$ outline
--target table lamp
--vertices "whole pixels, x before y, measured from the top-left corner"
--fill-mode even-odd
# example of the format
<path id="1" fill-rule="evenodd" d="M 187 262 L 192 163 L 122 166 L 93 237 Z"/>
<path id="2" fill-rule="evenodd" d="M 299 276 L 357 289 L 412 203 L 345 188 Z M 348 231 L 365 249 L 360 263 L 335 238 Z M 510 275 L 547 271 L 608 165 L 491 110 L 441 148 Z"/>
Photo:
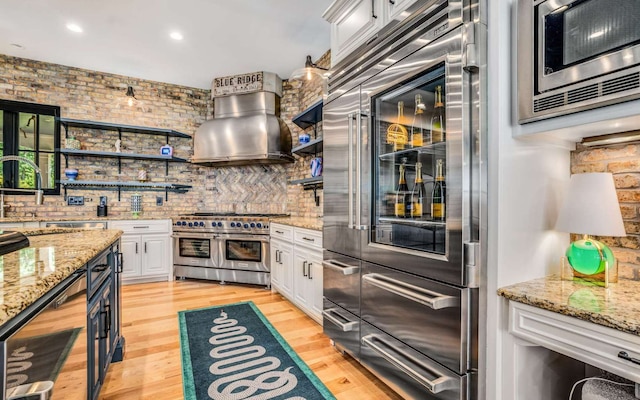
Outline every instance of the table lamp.
<path id="1" fill-rule="evenodd" d="M 610 249 L 605 244 L 590 237 L 589 235 L 606 236 L 626 236 L 612 174 L 608 173 L 584 173 L 572 175 L 570 181 L 567 194 L 556 223 L 556 230 L 572 233 L 582 234 L 583 238 L 571 243 L 565 254 L 568 263 L 572 271 L 573 279 L 580 279 L 598 283 L 604 282 L 607 287 L 609 281 L 617 282 L 617 266 L 615 258 Z M 611 276 L 615 277 L 612 281 Z"/>

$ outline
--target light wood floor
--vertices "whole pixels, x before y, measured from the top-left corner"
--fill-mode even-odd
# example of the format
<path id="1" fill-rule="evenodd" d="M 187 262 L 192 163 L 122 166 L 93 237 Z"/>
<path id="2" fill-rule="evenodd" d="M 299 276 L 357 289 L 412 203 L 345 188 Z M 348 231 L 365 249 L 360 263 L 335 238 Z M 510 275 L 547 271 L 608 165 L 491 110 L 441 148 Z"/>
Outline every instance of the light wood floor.
<path id="1" fill-rule="evenodd" d="M 245 285 L 221 285 L 216 282 L 187 280 L 183 281 L 140 284 L 123 286 L 123 334 L 126 339 L 126 350 L 124 362 L 111 364 L 105 384 L 101 391 L 100 400 L 129 399 L 177 400 L 182 398 L 182 383 L 177 311 L 243 301 L 252 300 L 285 339 L 338 399 L 358 400 L 363 399 L 401 399 L 397 395 L 350 357 L 342 355 L 330 346 L 328 337 L 322 333 L 322 327 L 308 317 L 280 295 L 272 293 L 264 288 Z"/>

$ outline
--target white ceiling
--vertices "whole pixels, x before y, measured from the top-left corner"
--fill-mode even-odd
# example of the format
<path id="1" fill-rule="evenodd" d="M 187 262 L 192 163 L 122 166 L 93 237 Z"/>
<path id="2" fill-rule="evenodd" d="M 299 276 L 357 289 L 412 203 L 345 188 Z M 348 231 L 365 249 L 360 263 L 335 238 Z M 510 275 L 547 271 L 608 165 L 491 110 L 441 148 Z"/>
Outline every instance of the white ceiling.
<path id="1" fill-rule="evenodd" d="M 321 18 L 332 0 L 0 0 L 0 54 L 4 54 L 93 70 L 205 89 L 210 89 L 212 78 L 258 71 L 274 72 L 286 80 L 293 70 L 304 66 L 307 53 L 315 60 L 330 48 L 329 24 Z M 83 33 L 75 33 L 65 28 L 70 21 L 83 27 Z M 175 41 L 168 36 L 174 30 L 180 31 L 185 38 L 181 41 Z"/>

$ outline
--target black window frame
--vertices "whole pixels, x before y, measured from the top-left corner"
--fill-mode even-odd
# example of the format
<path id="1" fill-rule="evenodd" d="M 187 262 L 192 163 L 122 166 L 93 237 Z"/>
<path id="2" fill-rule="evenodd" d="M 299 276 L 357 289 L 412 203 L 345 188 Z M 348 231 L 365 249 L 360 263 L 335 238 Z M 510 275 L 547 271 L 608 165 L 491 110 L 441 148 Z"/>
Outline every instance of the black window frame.
<path id="1" fill-rule="evenodd" d="M 43 188 L 45 195 L 60 195 L 60 178 L 61 160 L 59 151 L 61 138 L 60 117 L 60 107 L 57 106 L 0 99 L 0 112 L 4 113 L 2 131 L 2 138 L 4 143 L 2 155 L 19 155 L 18 136 L 20 134 L 18 117 L 20 113 L 30 113 L 38 115 L 49 115 L 54 117 L 54 158 L 56 167 L 54 173 L 55 178 L 54 180 L 55 184 L 53 188 Z M 13 194 L 34 194 L 28 190 L 21 191 L 17 186 L 19 181 L 13 179 L 17 174 L 18 162 L 3 162 L 3 183 L 2 187 L 10 189 L 17 189 L 10 192 Z M 38 145 L 39 141 L 39 132 L 35 139 L 35 162 L 40 168 L 39 161 L 40 150 Z"/>

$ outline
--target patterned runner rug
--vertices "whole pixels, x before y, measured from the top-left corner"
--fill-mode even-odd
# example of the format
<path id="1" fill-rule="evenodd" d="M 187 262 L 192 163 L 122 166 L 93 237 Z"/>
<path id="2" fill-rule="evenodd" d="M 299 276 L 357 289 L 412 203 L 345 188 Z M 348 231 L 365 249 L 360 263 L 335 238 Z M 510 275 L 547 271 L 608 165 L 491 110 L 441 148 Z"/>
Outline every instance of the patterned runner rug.
<path id="1" fill-rule="evenodd" d="M 252 399 L 326 400 L 336 399 L 286 342 L 252 302 L 243 302 L 221 306 L 178 312 L 179 316 L 184 396 L 187 400 L 237 400 Z"/>

